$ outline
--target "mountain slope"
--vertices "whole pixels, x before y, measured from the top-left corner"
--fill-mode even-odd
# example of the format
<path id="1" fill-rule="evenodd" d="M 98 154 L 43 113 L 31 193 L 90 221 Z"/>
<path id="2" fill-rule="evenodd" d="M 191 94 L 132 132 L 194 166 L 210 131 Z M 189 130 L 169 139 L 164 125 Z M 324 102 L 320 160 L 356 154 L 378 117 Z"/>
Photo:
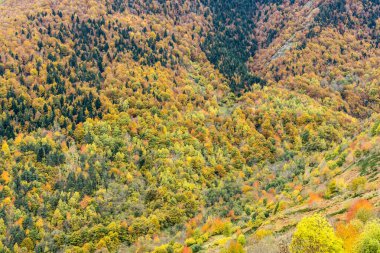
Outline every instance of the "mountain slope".
<path id="1" fill-rule="evenodd" d="M 357 197 L 344 187 L 336 191 L 326 191 L 335 180 L 349 182 L 348 178 L 362 171 L 368 185 L 360 191 L 361 196 L 369 199 L 378 180 L 377 160 L 379 92 L 378 85 L 378 46 L 374 22 L 365 18 L 369 13 L 376 18 L 378 7 L 377 1 L 364 1 L 360 15 L 354 19 L 346 8 L 357 6 L 348 3 L 337 10 L 337 20 L 329 20 L 324 13 L 330 8 L 337 9 L 333 2 L 311 1 L 214 1 L 183 0 L 179 1 L 25 1 L 6 0 L 0 6 L 0 135 L 2 145 L 0 160 L 0 246 L 4 252 L 108 252 L 154 252 L 218 251 L 241 234 L 248 236 L 262 230 L 285 232 L 286 225 L 293 226 L 301 215 L 328 207 L 337 208 Z M 324 199 L 320 207 L 305 209 L 310 193 Z M 347 22 L 346 11 L 355 22 Z M 377 203 L 378 194 L 369 200 Z"/>

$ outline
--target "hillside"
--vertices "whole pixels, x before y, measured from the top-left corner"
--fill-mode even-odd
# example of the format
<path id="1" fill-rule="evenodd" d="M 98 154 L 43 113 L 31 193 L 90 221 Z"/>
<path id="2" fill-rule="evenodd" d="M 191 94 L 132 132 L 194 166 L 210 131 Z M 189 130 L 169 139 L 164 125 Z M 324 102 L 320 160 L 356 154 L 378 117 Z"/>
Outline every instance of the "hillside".
<path id="1" fill-rule="evenodd" d="M 379 214 L 380 123 L 379 46 L 380 4 L 377 0 L 353 1 L 284 0 L 236 1 L 177 0 L 173 1 L 91 0 L 86 1 L 24 0 L 0 0 L 0 142 L 0 249 L 4 252 L 287 252 L 296 226 L 302 218 L 319 212 L 329 219 L 346 252 L 352 252 L 359 237 Z M 356 234 L 348 237 L 345 229 L 355 223 Z"/>

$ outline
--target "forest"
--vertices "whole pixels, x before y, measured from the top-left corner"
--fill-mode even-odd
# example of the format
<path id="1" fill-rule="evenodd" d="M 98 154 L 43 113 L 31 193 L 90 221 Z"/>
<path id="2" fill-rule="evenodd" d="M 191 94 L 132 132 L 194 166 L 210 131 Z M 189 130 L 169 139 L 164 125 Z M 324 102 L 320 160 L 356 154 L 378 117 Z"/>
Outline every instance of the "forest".
<path id="1" fill-rule="evenodd" d="M 80 253 L 94 252 L 207 253 L 380 253 L 380 2 L 376 0 L 240 0 L 172 0 L 89 0 L 83 1 L 57 0 L 0 0 L 0 252 L 35 253 L 51 252 Z"/>

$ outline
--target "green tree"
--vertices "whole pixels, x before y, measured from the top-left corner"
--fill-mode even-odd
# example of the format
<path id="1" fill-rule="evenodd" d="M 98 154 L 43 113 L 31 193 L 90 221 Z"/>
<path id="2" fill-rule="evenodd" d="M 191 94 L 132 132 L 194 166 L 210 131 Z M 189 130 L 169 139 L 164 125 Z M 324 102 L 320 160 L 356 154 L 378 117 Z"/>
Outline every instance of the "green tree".
<path id="1" fill-rule="evenodd" d="M 293 235 L 292 240 L 290 247 L 290 253 L 337 253 L 343 252 L 343 244 L 341 240 L 337 238 L 332 227 L 324 217 L 319 214 L 315 214 L 304 218 L 299 222 Z"/>
<path id="2" fill-rule="evenodd" d="M 362 234 L 360 235 L 357 246 L 357 252 L 360 253 L 380 253 L 380 224 L 379 220 L 375 220 L 368 223 L 366 225 Z"/>

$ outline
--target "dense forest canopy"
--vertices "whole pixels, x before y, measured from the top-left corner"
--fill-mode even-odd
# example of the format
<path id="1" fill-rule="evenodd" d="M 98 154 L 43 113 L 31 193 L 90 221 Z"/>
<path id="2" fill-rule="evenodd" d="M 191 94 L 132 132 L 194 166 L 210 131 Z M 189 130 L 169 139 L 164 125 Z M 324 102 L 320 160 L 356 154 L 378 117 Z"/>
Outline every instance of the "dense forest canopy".
<path id="1" fill-rule="evenodd" d="M 5 252 L 251 252 L 327 252 L 369 252 L 379 245 L 379 227 L 380 101 L 379 1 L 329 0 L 262 0 L 258 1 L 186 0 L 90 0 L 86 1 L 6 0 L 0 3 L 0 251 Z"/>

